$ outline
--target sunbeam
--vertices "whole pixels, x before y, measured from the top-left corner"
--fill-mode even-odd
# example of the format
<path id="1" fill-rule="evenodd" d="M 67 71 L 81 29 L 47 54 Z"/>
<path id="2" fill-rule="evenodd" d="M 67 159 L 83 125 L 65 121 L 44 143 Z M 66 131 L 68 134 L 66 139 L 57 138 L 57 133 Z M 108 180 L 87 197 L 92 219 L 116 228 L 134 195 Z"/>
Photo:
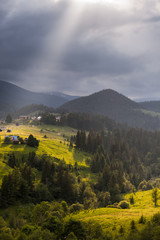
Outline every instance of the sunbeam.
<path id="1" fill-rule="evenodd" d="M 55 28 L 55 23 L 53 22 L 54 27 L 50 31 L 46 37 L 46 42 L 45 40 L 44 46 L 37 60 L 33 62 L 32 61 L 32 65 L 30 69 L 30 74 L 33 76 L 41 75 L 48 76 L 49 78 L 50 72 L 57 74 L 56 73 L 56 71 L 61 68 L 61 64 L 60 64 L 65 54 L 68 49 L 68 46 L 74 35 L 79 23 L 82 18 L 82 14 L 85 6 L 85 4 L 79 4 L 78 5 L 76 1 L 69 1 L 63 13 L 59 19 L 56 23 L 56 27 Z M 42 71 L 41 73 L 41 69 L 46 69 Z"/>

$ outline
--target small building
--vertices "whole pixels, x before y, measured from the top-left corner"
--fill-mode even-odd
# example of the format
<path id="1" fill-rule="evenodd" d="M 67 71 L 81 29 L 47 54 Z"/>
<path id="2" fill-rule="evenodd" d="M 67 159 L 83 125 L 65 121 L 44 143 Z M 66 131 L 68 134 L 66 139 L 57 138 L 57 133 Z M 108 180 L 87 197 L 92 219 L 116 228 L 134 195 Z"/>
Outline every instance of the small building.
<path id="1" fill-rule="evenodd" d="M 12 139 L 12 143 L 18 145 L 19 144 L 19 140 L 18 139 L 14 139 L 13 141 Z"/>
<path id="2" fill-rule="evenodd" d="M 23 120 L 27 120 L 28 118 L 28 116 L 22 115 L 18 117 L 20 118 L 19 119 Z"/>
<path id="3" fill-rule="evenodd" d="M 11 143 L 15 144 L 19 144 L 19 141 L 18 136 L 15 136 L 9 135 L 4 137 L 6 138 L 4 139 L 9 138 L 10 138 Z"/>
<path id="4" fill-rule="evenodd" d="M 57 116 L 56 118 L 56 122 L 60 122 L 61 120 L 61 116 Z"/>
<path id="5" fill-rule="evenodd" d="M 30 118 L 33 120 L 36 120 L 36 116 L 34 116 Z"/>
<path id="6" fill-rule="evenodd" d="M 37 119 L 39 121 L 43 118 L 40 116 L 38 116 Z"/>

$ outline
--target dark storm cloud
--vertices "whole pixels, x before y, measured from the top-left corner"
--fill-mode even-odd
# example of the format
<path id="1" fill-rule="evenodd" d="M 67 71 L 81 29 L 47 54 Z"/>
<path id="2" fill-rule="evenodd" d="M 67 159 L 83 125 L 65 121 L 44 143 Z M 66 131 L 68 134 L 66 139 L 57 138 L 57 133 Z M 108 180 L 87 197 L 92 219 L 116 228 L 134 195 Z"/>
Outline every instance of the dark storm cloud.
<path id="1" fill-rule="evenodd" d="M 130 73 L 138 69 L 139 69 L 140 60 L 136 58 L 131 58 L 122 53 L 118 53 L 120 52 L 114 50 L 111 46 L 106 48 L 106 46 L 101 45 L 97 45 L 97 43 L 92 43 L 92 45 L 90 44 L 86 44 L 83 48 L 80 44 L 73 47 L 70 50 L 66 55 L 64 61 L 64 68 L 65 70 L 77 72 L 85 74 L 87 76 L 91 76 L 97 74 L 120 75 Z"/>
<path id="2" fill-rule="evenodd" d="M 120 8 L 116 5 L 100 3 L 86 4 L 80 9 L 78 4 L 73 1 L 35 0 L 31 1 L 17 0 L 6 1 L 2 0 L 0 10 L 0 79 L 16 83 L 31 90 L 40 91 L 47 91 L 56 90 L 74 94 L 87 94 L 105 88 L 112 88 L 125 94 L 134 97 L 141 97 L 140 94 L 149 94 L 149 89 L 153 89 L 151 95 L 153 96 L 155 90 L 160 88 L 160 84 L 158 80 L 160 76 L 159 63 L 160 63 L 159 36 L 159 17 L 160 9 L 159 2 L 155 0 L 142 1 L 134 0 L 131 8 Z"/>
<path id="3" fill-rule="evenodd" d="M 37 58 L 42 48 L 46 37 L 51 28 L 54 28 L 57 18 L 61 15 L 62 11 L 59 7 L 50 9 L 50 5 L 43 9 L 40 8 L 38 12 L 36 9 L 25 9 L 25 5 L 19 6 L 20 8 L 19 10 L 11 11 L 8 4 L 5 1 L 0 11 L 0 18 L 2 23 L 0 26 L 0 77 L 12 81 L 11 75 L 9 74 L 12 70 L 15 78 L 18 71 L 23 71 L 29 67 Z"/>

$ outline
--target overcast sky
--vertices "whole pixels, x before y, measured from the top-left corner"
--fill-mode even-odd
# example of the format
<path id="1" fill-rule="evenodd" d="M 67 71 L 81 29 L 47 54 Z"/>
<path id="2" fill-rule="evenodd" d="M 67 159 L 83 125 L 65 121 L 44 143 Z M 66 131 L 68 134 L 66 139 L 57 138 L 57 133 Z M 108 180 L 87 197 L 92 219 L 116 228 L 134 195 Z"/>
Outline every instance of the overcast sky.
<path id="1" fill-rule="evenodd" d="M 74 95 L 86 95 L 104 89 L 111 88 L 131 98 L 138 99 L 143 98 L 160 99 L 160 0 L 72 0 L 74 1 L 66 0 L 1 0 L 0 13 L 0 80 L 8 81 L 33 91 L 58 91 Z"/>

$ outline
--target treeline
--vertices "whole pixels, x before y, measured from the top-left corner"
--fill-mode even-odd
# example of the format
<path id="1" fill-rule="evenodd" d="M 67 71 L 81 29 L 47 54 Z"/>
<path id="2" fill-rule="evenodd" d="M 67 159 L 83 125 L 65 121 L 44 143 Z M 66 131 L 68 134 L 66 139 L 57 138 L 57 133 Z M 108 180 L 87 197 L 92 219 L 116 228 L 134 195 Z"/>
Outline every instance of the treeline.
<path id="1" fill-rule="evenodd" d="M 41 112 L 48 113 L 54 113 L 55 111 L 55 109 L 51 107 L 48 107 L 42 104 L 30 104 L 32 105 L 28 105 L 21 108 L 13 112 L 14 111 L 9 111 L 12 112 L 12 116 L 15 118 L 20 116 L 21 115 L 27 115 L 35 113 L 37 113 L 37 115 L 43 113 Z"/>
<path id="2" fill-rule="evenodd" d="M 50 124 L 64 126 L 69 126 L 73 128 L 87 130 L 87 131 L 93 129 L 96 131 L 100 131 L 106 128 L 110 130 L 113 130 L 117 126 L 115 122 L 107 117 L 98 115 L 96 116 L 85 113 L 77 113 L 61 114 L 60 120 L 57 123 L 55 115 L 48 113 L 43 113 L 42 116 L 41 122 L 46 124 Z"/>

